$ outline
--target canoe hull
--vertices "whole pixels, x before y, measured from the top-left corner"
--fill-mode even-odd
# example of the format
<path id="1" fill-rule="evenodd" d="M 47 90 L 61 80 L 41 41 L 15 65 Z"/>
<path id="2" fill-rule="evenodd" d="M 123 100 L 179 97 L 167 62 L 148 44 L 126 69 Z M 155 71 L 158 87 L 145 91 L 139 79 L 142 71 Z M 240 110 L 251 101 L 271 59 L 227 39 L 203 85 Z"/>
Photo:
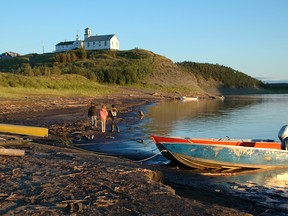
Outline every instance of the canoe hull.
<path id="1" fill-rule="evenodd" d="M 158 137 L 152 136 L 158 148 L 167 159 L 171 160 L 175 160 L 189 167 L 201 169 L 223 169 L 262 168 L 277 168 L 288 167 L 288 151 L 281 150 L 280 143 L 270 142 L 256 143 L 256 146 L 263 146 L 261 147 L 250 147 L 248 141 L 244 141 L 245 145 L 240 144 L 238 141 L 233 141 L 234 144 L 228 141 L 221 144 L 216 144 L 207 139 L 205 143 L 202 138 L 199 143 L 195 142 L 198 139 L 192 139 L 194 142 L 190 140 L 179 138 Z M 255 142 L 251 142 L 250 146 L 255 146 Z M 268 147 L 272 145 L 272 149 Z"/>
<path id="2" fill-rule="evenodd" d="M 283 150 L 271 150 L 256 148 L 245 147 L 225 146 L 218 146 L 190 144 L 176 143 L 162 143 L 162 146 L 169 151 L 172 156 L 180 162 L 188 166 L 195 168 L 215 168 L 219 169 L 228 168 L 275 168 L 288 167 L 288 152 Z"/>

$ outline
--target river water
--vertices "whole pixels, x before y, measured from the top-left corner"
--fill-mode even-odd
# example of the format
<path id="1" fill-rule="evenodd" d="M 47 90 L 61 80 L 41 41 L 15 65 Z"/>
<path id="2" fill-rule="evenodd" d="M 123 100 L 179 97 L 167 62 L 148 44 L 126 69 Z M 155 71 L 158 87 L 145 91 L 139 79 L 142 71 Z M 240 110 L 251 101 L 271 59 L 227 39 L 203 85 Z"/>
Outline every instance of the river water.
<path id="1" fill-rule="evenodd" d="M 228 97 L 223 100 L 200 99 L 196 101 L 185 102 L 177 101 L 162 102 L 145 106 L 143 110 L 145 113 L 145 118 L 141 120 L 135 125 L 126 125 L 119 123 L 122 130 L 120 134 L 116 134 L 100 143 L 95 144 L 91 141 L 79 147 L 91 150 L 129 158 L 137 162 L 148 164 L 152 166 L 159 165 L 168 167 L 169 161 L 164 158 L 155 146 L 150 137 L 151 134 L 167 136 L 209 138 L 226 138 L 268 139 L 279 141 L 278 132 L 282 126 L 288 124 L 288 94 L 269 94 L 265 95 L 252 95 L 246 96 Z M 186 174 L 184 184 L 190 184 L 196 183 L 200 186 L 203 178 L 213 178 L 212 184 L 217 188 L 218 187 L 231 193 L 237 193 L 250 199 L 254 199 L 271 207 L 276 205 L 281 208 L 288 211 L 288 169 L 270 170 L 264 170 L 226 175 L 188 169 L 182 171 Z M 126 139 L 125 133 L 129 133 L 133 134 L 133 138 Z M 138 118 L 136 109 L 134 116 L 125 116 L 125 118 Z M 198 180 L 194 177 L 196 172 Z"/>

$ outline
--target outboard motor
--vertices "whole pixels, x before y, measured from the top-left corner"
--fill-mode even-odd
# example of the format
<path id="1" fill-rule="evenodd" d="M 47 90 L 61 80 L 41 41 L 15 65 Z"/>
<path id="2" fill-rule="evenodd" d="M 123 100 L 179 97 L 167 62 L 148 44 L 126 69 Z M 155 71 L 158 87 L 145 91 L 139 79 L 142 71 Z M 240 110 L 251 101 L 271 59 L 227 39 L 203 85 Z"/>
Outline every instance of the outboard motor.
<path id="1" fill-rule="evenodd" d="M 284 150 L 288 150 L 288 125 L 284 125 L 280 130 L 278 134 L 278 136 L 281 142 L 281 148 Z"/>

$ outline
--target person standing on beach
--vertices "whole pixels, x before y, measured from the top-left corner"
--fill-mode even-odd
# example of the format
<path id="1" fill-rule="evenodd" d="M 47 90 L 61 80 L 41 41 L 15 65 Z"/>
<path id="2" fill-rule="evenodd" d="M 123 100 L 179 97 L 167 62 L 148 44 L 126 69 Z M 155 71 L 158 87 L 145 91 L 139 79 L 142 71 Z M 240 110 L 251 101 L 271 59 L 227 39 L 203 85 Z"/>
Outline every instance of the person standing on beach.
<path id="1" fill-rule="evenodd" d="M 102 133 L 105 133 L 106 131 L 106 121 L 108 114 L 107 110 L 105 105 L 102 105 L 102 107 L 100 111 L 99 110 L 99 114 L 101 121 L 101 127 Z"/>
<path id="2" fill-rule="evenodd" d="M 97 110 L 95 105 L 94 102 L 91 102 L 91 105 L 88 110 L 88 116 L 91 120 L 91 125 L 93 130 L 94 127 L 97 128 Z"/>
<path id="3" fill-rule="evenodd" d="M 116 128 L 118 133 L 120 133 L 120 129 L 118 125 L 118 120 L 117 115 L 118 117 L 118 111 L 116 107 L 114 106 L 116 105 L 112 105 L 111 108 L 111 110 L 109 110 L 109 116 L 111 119 L 111 132 L 114 132 L 114 128 Z"/>

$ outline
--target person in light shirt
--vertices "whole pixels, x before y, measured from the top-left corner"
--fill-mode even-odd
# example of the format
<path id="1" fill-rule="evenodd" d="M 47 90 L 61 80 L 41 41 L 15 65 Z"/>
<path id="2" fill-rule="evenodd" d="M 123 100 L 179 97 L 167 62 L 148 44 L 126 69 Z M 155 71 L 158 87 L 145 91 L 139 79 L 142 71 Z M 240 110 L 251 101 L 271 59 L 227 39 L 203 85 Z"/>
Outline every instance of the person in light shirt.
<path id="1" fill-rule="evenodd" d="M 107 110 L 105 105 L 102 105 L 102 107 L 100 111 L 99 110 L 99 114 L 101 122 L 101 129 L 102 133 L 105 133 L 106 131 L 106 122 L 108 114 Z"/>

